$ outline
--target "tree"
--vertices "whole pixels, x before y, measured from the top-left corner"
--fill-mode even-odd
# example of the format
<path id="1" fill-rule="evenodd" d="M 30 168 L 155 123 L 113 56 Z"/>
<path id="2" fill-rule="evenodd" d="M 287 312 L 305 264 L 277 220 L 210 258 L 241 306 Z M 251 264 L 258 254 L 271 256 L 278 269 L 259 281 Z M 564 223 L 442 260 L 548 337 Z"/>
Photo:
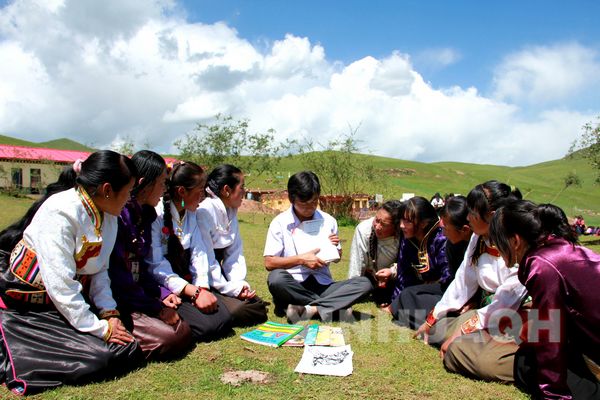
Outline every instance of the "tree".
<path id="1" fill-rule="evenodd" d="M 118 142 L 111 145 L 111 150 L 115 151 L 116 152 L 130 157 L 134 154 L 135 150 L 135 146 L 133 140 L 128 136 L 125 137 L 125 138 Z"/>
<path id="2" fill-rule="evenodd" d="M 563 192 L 570 187 L 573 186 L 581 187 L 581 180 L 580 178 L 575 171 L 571 171 L 564 177 L 563 182 L 564 180 L 564 185 L 551 201 L 550 203 L 554 203 L 554 202 L 560 195 Z"/>
<path id="3" fill-rule="evenodd" d="M 569 151 L 569 155 L 572 155 L 576 150 L 585 158 L 589 161 L 593 168 L 599 171 L 595 182 L 600 183 L 600 116 L 598 116 L 595 123 L 591 122 L 586 123 L 582 128 L 583 132 L 581 137 L 573 143 Z"/>
<path id="4" fill-rule="evenodd" d="M 353 130 L 351 126 L 348 133 L 330 141 L 324 146 L 307 139 L 303 147 L 305 149 L 301 156 L 304 165 L 318 175 L 323 189 L 323 194 L 336 195 L 345 198 L 335 207 L 326 205 L 327 211 L 332 213 L 335 217 L 348 216 L 352 202 L 351 195 L 357 193 L 365 193 L 382 178 L 380 171 L 364 159 L 359 152 L 360 141 L 356 139 L 357 128 Z"/>
<path id="5" fill-rule="evenodd" d="M 198 123 L 194 132 L 186 135 L 184 139 L 177 140 L 174 144 L 179 151 L 182 159 L 192 161 L 211 169 L 220 164 L 227 163 L 237 166 L 246 174 L 255 178 L 268 171 L 272 171 L 279 163 L 284 154 L 284 149 L 290 151 L 295 148 L 295 141 L 287 140 L 282 143 L 275 141 L 275 129 L 270 129 L 265 133 L 248 133 L 249 121 L 245 119 L 236 120 L 231 116 L 218 114 L 212 124 Z"/>

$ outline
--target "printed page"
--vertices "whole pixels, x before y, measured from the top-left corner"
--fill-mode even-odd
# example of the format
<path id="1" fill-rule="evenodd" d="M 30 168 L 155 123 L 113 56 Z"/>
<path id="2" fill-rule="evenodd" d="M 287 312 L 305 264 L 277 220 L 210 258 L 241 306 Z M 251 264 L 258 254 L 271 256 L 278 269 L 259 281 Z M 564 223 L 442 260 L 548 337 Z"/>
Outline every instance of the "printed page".
<path id="1" fill-rule="evenodd" d="M 326 262 L 336 261 L 340 259 L 337 247 L 332 244 L 328 237 L 331 233 L 325 226 L 325 220 L 321 219 L 315 219 L 317 220 L 304 221 L 295 229 L 292 235 L 297 253 L 300 254 L 319 248 L 321 250 L 315 255 Z"/>

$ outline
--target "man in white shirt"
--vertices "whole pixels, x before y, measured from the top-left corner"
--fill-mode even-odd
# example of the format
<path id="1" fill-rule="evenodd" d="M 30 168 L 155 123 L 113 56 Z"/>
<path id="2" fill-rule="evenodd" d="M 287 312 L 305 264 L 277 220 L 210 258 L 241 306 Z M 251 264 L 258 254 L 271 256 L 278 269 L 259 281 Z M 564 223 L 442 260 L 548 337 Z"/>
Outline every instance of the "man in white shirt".
<path id="1" fill-rule="evenodd" d="M 338 282 L 333 281 L 328 262 L 318 257 L 319 247 L 302 253 L 298 251 L 299 243 L 295 242 L 294 231 L 305 221 L 323 220 L 322 226 L 329 234 L 328 239 L 336 246 L 341 254 L 336 220 L 328 214 L 317 209 L 320 192 L 320 184 L 317 176 L 313 172 L 305 171 L 294 174 L 288 181 L 288 196 L 292 206 L 274 218 L 269 227 L 264 251 L 265 267 L 269 271 L 268 284 L 277 312 L 286 308 L 286 314 L 291 323 L 303 319 L 309 319 L 317 315 L 328 321 L 335 311 L 346 309 L 370 292 L 372 285 L 368 278 L 361 276 Z"/>

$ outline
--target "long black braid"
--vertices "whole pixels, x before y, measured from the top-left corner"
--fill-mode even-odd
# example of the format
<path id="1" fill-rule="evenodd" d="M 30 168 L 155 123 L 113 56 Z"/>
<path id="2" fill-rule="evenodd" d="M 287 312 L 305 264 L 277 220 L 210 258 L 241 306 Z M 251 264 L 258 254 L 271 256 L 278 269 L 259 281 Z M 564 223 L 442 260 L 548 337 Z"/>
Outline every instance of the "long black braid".
<path id="1" fill-rule="evenodd" d="M 203 183 L 204 171 L 200 166 L 192 162 L 181 162 L 173 166 L 166 182 L 167 189 L 163 196 L 163 206 L 164 212 L 163 219 L 164 231 L 168 235 L 167 244 L 167 252 L 165 256 L 170 263 L 173 271 L 182 277 L 189 277 L 190 273 L 189 267 L 190 259 L 190 250 L 184 250 L 174 230 L 171 209 L 171 203 L 179 186 L 189 190 Z"/>
<path id="2" fill-rule="evenodd" d="M 383 204 L 381 208 L 388 212 L 392 218 L 393 227 L 394 225 L 395 236 L 400 236 L 402 231 L 399 228 L 401 216 L 403 216 L 405 204 L 398 200 L 389 200 Z M 372 265 L 372 270 L 377 270 L 377 252 L 378 240 L 375 231 L 374 227 L 372 226 L 369 238 L 368 247 L 368 256 L 370 261 Z"/>

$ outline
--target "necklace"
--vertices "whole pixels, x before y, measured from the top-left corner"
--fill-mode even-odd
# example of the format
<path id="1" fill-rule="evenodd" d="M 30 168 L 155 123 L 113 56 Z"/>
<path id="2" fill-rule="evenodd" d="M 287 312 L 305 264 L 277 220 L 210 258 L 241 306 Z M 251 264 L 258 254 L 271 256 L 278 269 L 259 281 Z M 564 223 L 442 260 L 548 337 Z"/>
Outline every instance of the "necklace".
<path id="1" fill-rule="evenodd" d="M 419 278 L 423 280 L 421 275 L 429 271 L 430 267 L 429 256 L 427 252 L 426 246 L 428 238 L 431 233 L 439 224 L 439 219 L 429 230 L 424 236 L 420 243 L 419 247 L 411 240 L 409 238 L 409 242 L 417 249 L 417 264 L 411 264 L 416 271 Z"/>
<path id="2" fill-rule="evenodd" d="M 181 216 L 177 210 L 175 221 L 176 219 L 177 226 L 175 229 L 175 234 L 180 240 L 183 235 L 183 224 L 187 213 L 185 209 L 183 209 L 183 215 Z"/>

